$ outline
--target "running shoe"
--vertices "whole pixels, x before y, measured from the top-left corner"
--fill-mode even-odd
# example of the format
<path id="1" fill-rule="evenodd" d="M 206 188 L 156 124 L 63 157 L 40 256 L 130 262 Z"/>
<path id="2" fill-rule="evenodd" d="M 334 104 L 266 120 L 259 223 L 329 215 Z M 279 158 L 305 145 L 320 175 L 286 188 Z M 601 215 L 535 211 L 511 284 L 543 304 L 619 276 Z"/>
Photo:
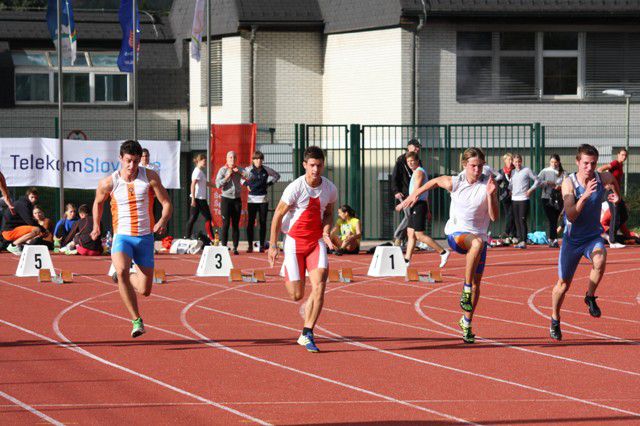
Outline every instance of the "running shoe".
<path id="1" fill-rule="evenodd" d="M 309 352 L 316 353 L 320 351 L 318 347 L 316 345 L 314 341 L 314 336 L 312 332 L 308 332 L 308 333 L 300 335 L 297 341 L 298 344 L 305 347 Z"/>
<path id="2" fill-rule="evenodd" d="M 464 315 L 459 321 L 458 325 L 461 329 L 463 333 L 463 341 L 470 344 L 475 343 L 475 336 L 472 332 L 472 330 L 471 325 L 466 326 L 464 319 Z"/>
<path id="3" fill-rule="evenodd" d="M 116 283 L 118 283 L 118 277 L 117 272 L 114 272 L 111 277 L 113 282 Z"/>
<path id="4" fill-rule="evenodd" d="M 596 302 L 597 296 L 591 296 L 585 295 L 585 300 L 584 298 L 585 303 L 589 308 L 589 312 L 592 317 L 596 317 L 597 318 L 601 316 L 601 311 Z"/>
<path id="5" fill-rule="evenodd" d="M 20 256 L 22 253 L 22 247 L 11 244 L 7 247 L 7 251 L 17 256 Z"/>
<path id="6" fill-rule="evenodd" d="M 558 341 L 562 340 L 562 334 L 559 321 L 557 325 L 553 325 L 553 321 L 550 326 L 550 337 L 555 340 L 559 340 Z"/>
<path id="7" fill-rule="evenodd" d="M 133 328 L 131 334 L 132 338 L 135 338 L 140 336 L 145 333 L 145 330 L 142 318 L 140 317 L 135 320 L 132 321 L 133 325 Z"/>
<path id="8" fill-rule="evenodd" d="M 526 243 L 525 241 L 521 241 L 515 245 L 514 248 L 522 249 L 526 249 L 527 248 Z"/>
<path id="9" fill-rule="evenodd" d="M 440 255 L 440 262 L 439 267 L 442 268 L 445 266 L 451 253 L 451 251 L 445 249 L 445 253 L 441 254 Z"/>
<path id="10" fill-rule="evenodd" d="M 463 310 L 467 312 L 471 312 L 473 308 L 472 303 L 472 296 L 471 292 L 467 292 L 463 291 L 460 300 L 460 306 Z"/>

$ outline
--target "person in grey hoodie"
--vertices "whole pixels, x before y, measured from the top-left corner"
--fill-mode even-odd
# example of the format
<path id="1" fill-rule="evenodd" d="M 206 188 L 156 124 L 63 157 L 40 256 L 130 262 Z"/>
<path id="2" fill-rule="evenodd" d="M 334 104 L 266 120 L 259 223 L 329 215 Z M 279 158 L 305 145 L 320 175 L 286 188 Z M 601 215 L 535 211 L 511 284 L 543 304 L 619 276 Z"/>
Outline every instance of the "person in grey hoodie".
<path id="1" fill-rule="evenodd" d="M 558 219 L 563 208 L 562 197 L 560 193 L 562 182 L 566 175 L 558 154 L 551 154 L 549 162 L 549 167 L 545 168 L 537 175 L 542 189 L 542 193 L 541 198 L 544 211 L 549 223 L 549 246 L 555 248 L 559 247 L 557 239 L 557 231 Z"/>
<path id="2" fill-rule="evenodd" d="M 535 190 L 539 184 L 538 177 L 527 167 L 523 167 L 523 162 L 521 154 L 515 154 L 513 161 L 514 168 L 509 186 L 512 196 L 512 208 L 517 234 L 518 242 L 515 247 L 524 249 L 526 246 L 526 242 L 528 230 L 527 225 L 527 218 L 529 211 L 529 200 L 530 196 Z M 533 185 L 530 184 L 533 180 Z"/>
<path id="3" fill-rule="evenodd" d="M 233 151 L 229 151 L 226 156 L 226 164 L 218 171 L 215 182 L 217 188 L 221 188 L 221 215 L 223 220 L 223 224 L 221 236 L 221 244 L 226 247 L 228 240 L 228 235 L 229 227 L 232 226 L 233 250 L 234 255 L 238 255 L 239 235 L 239 224 L 242 206 L 241 193 L 242 188 L 241 179 L 246 178 L 244 170 L 237 165 L 237 154 Z"/>

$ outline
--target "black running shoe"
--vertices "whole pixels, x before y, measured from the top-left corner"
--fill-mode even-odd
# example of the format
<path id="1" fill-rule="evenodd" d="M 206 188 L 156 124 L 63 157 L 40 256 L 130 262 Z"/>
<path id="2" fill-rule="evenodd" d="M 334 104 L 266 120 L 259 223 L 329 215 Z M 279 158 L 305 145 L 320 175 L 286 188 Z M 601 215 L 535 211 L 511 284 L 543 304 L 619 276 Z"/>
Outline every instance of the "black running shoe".
<path id="1" fill-rule="evenodd" d="M 552 323 L 551 322 L 550 331 L 550 337 L 555 340 L 559 340 L 558 341 L 562 340 L 562 334 L 559 322 L 556 326 Z"/>
<path id="2" fill-rule="evenodd" d="M 601 316 L 601 311 L 596 302 L 597 296 L 591 296 L 585 295 L 585 300 L 584 298 L 585 303 L 589 308 L 589 312 L 592 317 L 596 317 L 597 318 Z"/>

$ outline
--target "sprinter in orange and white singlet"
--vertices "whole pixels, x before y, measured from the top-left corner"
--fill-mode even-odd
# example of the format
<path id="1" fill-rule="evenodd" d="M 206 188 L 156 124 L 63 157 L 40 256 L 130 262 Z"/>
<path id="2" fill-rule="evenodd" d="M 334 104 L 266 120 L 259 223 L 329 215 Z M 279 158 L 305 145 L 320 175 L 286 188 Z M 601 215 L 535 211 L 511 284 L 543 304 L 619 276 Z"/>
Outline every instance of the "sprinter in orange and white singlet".
<path id="1" fill-rule="evenodd" d="M 132 337 L 137 337 L 145 332 L 143 322 L 139 314 L 136 293 L 146 296 L 150 295 L 153 280 L 154 266 L 154 242 L 153 233 L 164 233 L 172 212 L 172 207 L 168 194 L 156 172 L 139 166 L 143 149 L 137 141 L 130 140 L 123 143 L 120 148 L 120 169 L 99 182 L 93 207 L 93 229 L 91 236 L 95 240 L 100 236 L 100 222 L 105 201 L 110 198 L 114 235 L 111 252 L 112 260 L 116 273 L 121 297 L 132 319 L 133 324 Z M 153 203 L 156 197 L 162 206 L 162 217 L 154 224 Z M 134 276 L 130 276 L 129 271 L 133 260 L 138 271 Z"/>
<path id="2" fill-rule="evenodd" d="M 330 229 L 332 228 L 334 207 L 337 200 L 337 190 L 334 184 L 322 175 L 325 159 L 323 151 L 318 147 L 312 146 L 305 149 L 303 165 L 306 173 L 287 186 L 273 216 L 268 257 L 272 267 L 278 255 L 277 240 L 281 230 L 285 233 L 283 269 L 287 291 L 292 299 L 296 301 L 301 299 L 305 292 L 305 271 L 309 272 L 312 289 L 305 306 L 305 323 L 297 342 L 311 352 L 320 352 L 314 342 L 313 329 L 321 313 L 328 271 L 327 249 L 336 250 L 330 238 Z"/>

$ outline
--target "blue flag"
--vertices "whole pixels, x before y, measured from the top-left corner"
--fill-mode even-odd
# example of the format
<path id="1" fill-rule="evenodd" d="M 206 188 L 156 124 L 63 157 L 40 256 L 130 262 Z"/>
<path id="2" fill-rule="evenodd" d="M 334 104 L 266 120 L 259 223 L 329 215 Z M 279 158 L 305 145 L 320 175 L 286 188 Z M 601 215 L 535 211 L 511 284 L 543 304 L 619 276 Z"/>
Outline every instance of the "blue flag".
<path id="1" fill-rule="evenodd" d="M 73 11 L 70 0 L 62 0 L 61 26 L 62 58 L 70 61 L 72 66 L 76 60 L 77 42 L 77 33 L 73 15 Z M 47 25 L 49 30 L 50 36 L 57 50 L 58 49 L 57 24 L 57 0 L 48 0 L 48 4 L 46 16 Z"/>
<path id="2" fill-rule="evenodd" d="M 136 0 L 121 0 L 119 11 L 119 20 L 123 34 L 122 37 L 121 48 L 117 62 L 120 72 L 133 73 L 133 53 L 134 35 L 132 25 L 132 1 L 138 1 Z M 137 32 L 136 36 L 137 56 L 139 62 L 140 40 L 140 24 L 137 3 L 136 6 L 136 22 Z"/>

